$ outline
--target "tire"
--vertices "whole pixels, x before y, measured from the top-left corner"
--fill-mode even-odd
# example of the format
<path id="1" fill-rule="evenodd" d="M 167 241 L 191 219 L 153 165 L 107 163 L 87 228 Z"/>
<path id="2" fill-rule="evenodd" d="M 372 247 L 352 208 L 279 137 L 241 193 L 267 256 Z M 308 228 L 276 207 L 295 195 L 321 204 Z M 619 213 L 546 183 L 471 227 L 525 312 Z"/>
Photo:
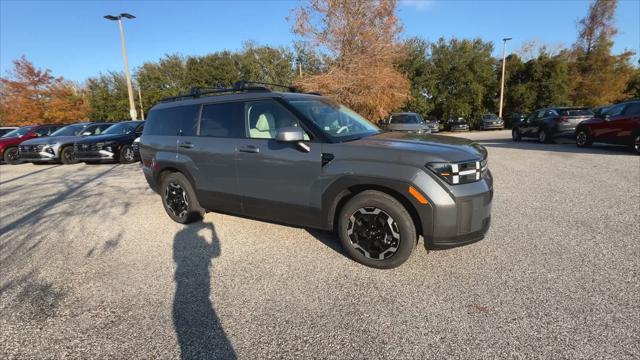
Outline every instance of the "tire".
<path id="1" fill-rule="evenodd" d="M 194 191 L 189 181 L 182 173 L 176 172 L 167 175 L 163 178 L 160 190 L 163 205 L 170 218 L 176 222 L 183 224 L 187 224 L 196 221 L 201 220 L 204 214 L 204 211 L 199 204 Z"/>
<path id="2" fill-rule="evenodd" d="M 416 229 L 412 219 L 407 210 L 398 200 L 387 194 L 379 191 L 367 190 L 356 195 L 345 204 L 340 211 L 338 222 L 338 234 L 343 247 L 348 254 L 356 261 L 364 265 L 375 268 L 388 269 L 397 267 L 404 263 L 411 255 L 417 243 Z M 376 238 L 371 240 L 372 233 Z"/>
<path id="3" fill-rule="evenodd" d="M 543 128 L 538 130 L 538 141 L 541 143 L 551 143 L 552 141 L 550 136 L 547 130 Z"/>
<path id="4" fill-rule="evenodd" d="M 72 146 L 65 146 L 60 152 L 60 160 L 62 164 L 74 164 L 78 162 L 76 161 Z"/>
<path id="5" fill-rule="evenodd" d="M 635 132 L 635 136 L 634 134 L 633 139 L 632 147 L 634 150 L 636 154 L 640 155 L 640 132 Z"/>
<path id="6" fill-rule="evenodd" d="M 122 164 L 130 164 L 135 162 L 135 153 L 131 145 L 126 145 L 121 148 L 119 158 L 119 162 Z"/>
<path id="7" fill-rule="evenodd" d="M 521 141 L 522 137 L 520 131 L 518 130 L 520 129 L 516 127 L 512 129 L 512 140 L 515 142 Z"/>
<path id="8" fill-rule="evenodd" d="M 581 129 L 576 132 L 576 146 L 582 148 L 591 146 L 593 142 L 589 133 L 586 129 Z"/>
<path id="9" fill-rule="evenodd" d="M 4 150 L 3 158 L 4 162 L 8 164 L 15 165 L 20 163 L 18 148 L 16 147 L 10 147 Z"/>

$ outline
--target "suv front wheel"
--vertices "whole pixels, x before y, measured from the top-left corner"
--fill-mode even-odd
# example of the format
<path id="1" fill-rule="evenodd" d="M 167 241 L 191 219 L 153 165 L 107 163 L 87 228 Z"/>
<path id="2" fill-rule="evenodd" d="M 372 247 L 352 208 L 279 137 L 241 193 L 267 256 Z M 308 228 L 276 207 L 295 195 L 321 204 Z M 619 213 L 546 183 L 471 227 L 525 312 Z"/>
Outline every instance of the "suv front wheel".
<path id="1" fill-rule="evenodd" d="M 342 245 L 346 252 L 355 260 L 367 266 L 384 269 L 395 268 L 405 262 L 413 252 L 417 241 L 416 229 L 410 214 L 400 202 L 388 194 L 378 191 L 368 190 L 358 194 L 348 201 L 339 213 L 338 231 Z"/>
<path id="2" fill-rule="evenodd" d="M 161 191 L 162 202 L 167 213 L 173 220 L 179 223 L 184 224 L 190 223 L 202 219 L 204 212 L 198 202 L 193 189 L 190 183 L 183 174 L 176 172 L 165 176 L 162 182 Z"/>

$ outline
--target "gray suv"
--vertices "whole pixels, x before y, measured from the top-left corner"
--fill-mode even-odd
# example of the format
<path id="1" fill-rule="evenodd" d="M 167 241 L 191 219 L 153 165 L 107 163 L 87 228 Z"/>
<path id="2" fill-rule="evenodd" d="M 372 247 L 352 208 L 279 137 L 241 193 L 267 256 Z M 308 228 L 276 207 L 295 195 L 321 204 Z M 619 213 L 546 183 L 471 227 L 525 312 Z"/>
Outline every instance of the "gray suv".
<path id="1" fill-rule="evenodd" d="M 466 139 L 399 132 L 384 132 L 352 110 L 328 98 L 313 94 L 290 92 L 274 92 L 263 86 L 242 82 L 229 89 L 193 89 L 190 94 L 164 100 L 151 109 L 140 142 L 140 150 L 143 172 L 150 186 L 160 195 L 167 214 L 176 222 L 187 223 L 200 219 L 206 211 L 224 212 L 281 223 L 336 231 L 347 254 L 359 262 L 377 268 L 396 268 L 408 259 L 421 234 L 427 247 L 446 247 L 468 243 L 482 239 L 489 228 L 493 190 L 491 174 L 487 167 L 487 151 L 481 146 Z"/>

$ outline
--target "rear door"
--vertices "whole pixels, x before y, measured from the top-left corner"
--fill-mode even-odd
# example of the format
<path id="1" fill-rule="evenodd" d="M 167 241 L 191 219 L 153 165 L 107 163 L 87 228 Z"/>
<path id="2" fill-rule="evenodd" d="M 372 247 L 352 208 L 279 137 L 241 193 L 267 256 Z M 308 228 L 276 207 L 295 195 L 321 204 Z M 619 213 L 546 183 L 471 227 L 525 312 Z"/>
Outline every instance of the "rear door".
<path id="1" fill-rule="evenodd" d="M 236 152 L 239 140 L 245 136 L 243 116 L 244 102 L 239 101 L 235 102 L 225 102 L 202 104 L 199 124 L 196 137 L 181 136 L 179 143 L 179 153 L 193 163 L 192 175 L 196 180 L 198 197 L 202 206 L 208 209 L 226 212 L 241 213 L 241 199 L 237 183 Z"/>
<path id="2" fill-rule="evenodd" d="M 242 195 L 242 203 L 243 211 L 246 215 L 280 222 L 311 226 L 318 225 L 320 219 L 319 208 L 311 205 L 312 186 L 316 183 L 321 171 L 321 147 L 319 143 L 305 142 L 311 149 L 307 152 L 294 143 L 277 142 L 275 138 L 279 127 L 302 126 L 294 115 L 274 99 L 250 101 L 245 104 L 245 114 L 246 138 L 238 141 L 237 165 L 239 190 Z"/>
<path id="3" fill-rule="evenodd" d="M 600 122 L 591 127 L 594 140 L 613 143 L 616 143 L 616 134 L 621 130 L 619 121 L 623 116 L 622 114 L 628 104 L 622 103 L 610 107 L 603 113 L 605 118 Z"/>

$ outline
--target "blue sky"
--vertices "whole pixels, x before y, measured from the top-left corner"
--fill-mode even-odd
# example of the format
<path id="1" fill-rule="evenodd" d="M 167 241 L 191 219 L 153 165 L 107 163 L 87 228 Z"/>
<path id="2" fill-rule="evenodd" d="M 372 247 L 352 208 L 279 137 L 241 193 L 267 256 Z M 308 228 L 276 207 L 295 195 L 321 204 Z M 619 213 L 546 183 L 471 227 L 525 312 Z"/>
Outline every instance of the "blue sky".
<path id="1" fill-rule="evenodd" d="M 117 25 L 102 18 L 105 14 L 125 12 L 133 13 L 138 18 L 124 22 L 130 66 L 134 68 L 147 61 L 154 61 L 166 54 L 200 55 L 224 49 L 238 50 L 244 41 L 251 39 L 261 44 L 276 45 L 289 45 L 295 37 L 290 33 L 291 23 L 285 20 L 292 9 L 300 5 L 300 1 L 69 1 L 0 1 L 0 71 L 4 75 L 11 65 L 12 60 L 24 55 L 38 66 L 51 69 L 55 75 L 78 81 L 111 70 L 121 71 L 123 67 Z M 404 25 L 403 37 L 418 36 L 431 40 L 441 37 L 480 38 L 497 43 L 496 56 L 501 52 L 500 39 L 506 35 L 514 37 L 509 49 L 519 49 L 524 41 L 533 40 L 552 45 L 570 46 L 577 37 L 576 22 L 586 14 L 590 2 L 581 0 L 565 1 L 436 1 L 406 0 L 399 3 L 398 14 Z M 619 29 L 614 49 L 617 53 L 627 48 L 640 53 L 640 0 L 621 0 L 618 6 L 615 21 Z"/>

